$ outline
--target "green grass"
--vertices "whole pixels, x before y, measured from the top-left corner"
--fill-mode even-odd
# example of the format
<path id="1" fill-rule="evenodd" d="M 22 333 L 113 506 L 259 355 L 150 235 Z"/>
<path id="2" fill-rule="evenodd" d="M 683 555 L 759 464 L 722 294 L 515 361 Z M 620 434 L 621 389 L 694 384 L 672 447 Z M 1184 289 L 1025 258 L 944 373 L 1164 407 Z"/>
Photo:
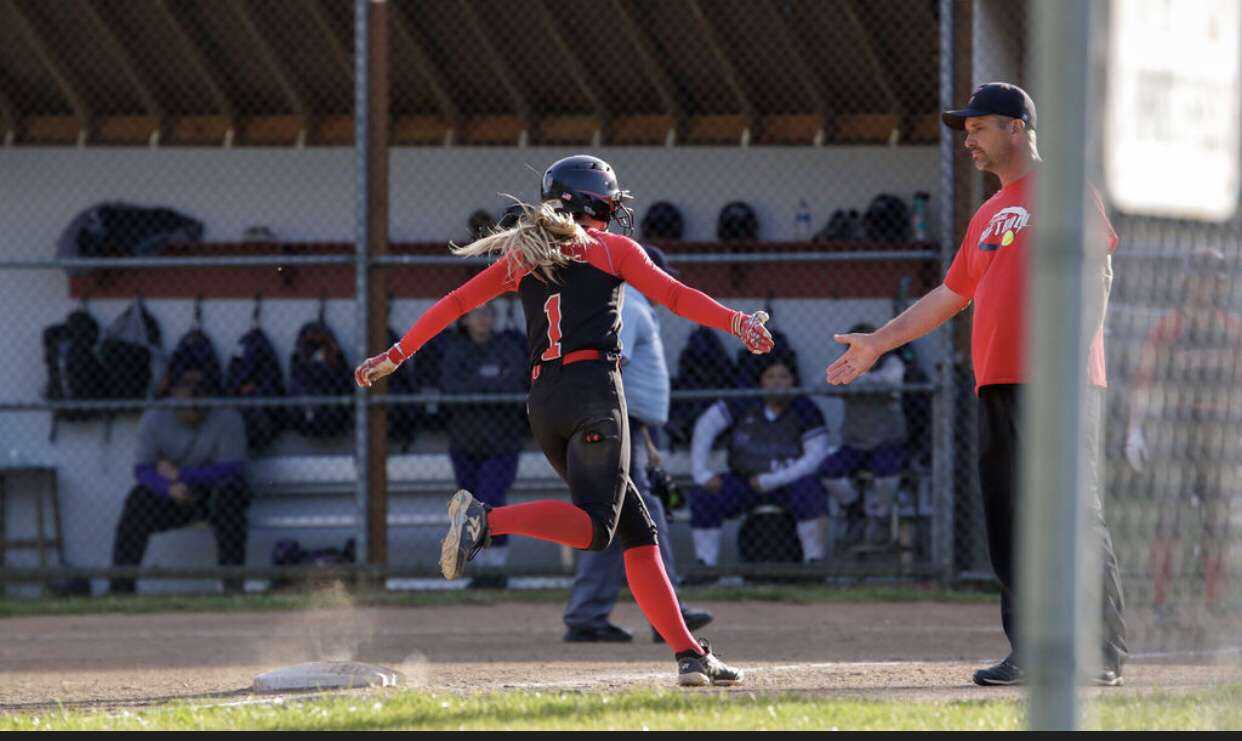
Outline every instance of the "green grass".
<path id="1" fill-rule="evenodd" d="M 0 599 L 0 618 L 51 615 L 140 614 L 175 612 L 246 612 L 300 610 L 347 607 L 490 605 L 504 603 L 565 603 L 569 591 L 562 589 L 532 590 L 468 590 L 395 592 L 377 591 L 350 592 L 339 588 L 313 592 L 297 591 L 230 596 L 214 595 L 125 596 L 78 597 L 32 600 Z M 841 587 L 821 585 L 754 585 L 741 587 L 688 588 L 680 591 L 686 602 L 743 601 L 780 602 L 794 604 L 885 602 L 923 602 L 986 603 L 997 599 L 993 593 L 916 585 Z"/>
<path id="2" fill-rule="evenodd" d="M 651 690 L 612 693 L 507 692 L 466 696 L 405 690 L 341 695 L 235 706 L 178 704 L 129 711 L 57 710 L 0 717 L 0 730 L 223 730 L 506 729 L 586 731 L 619 729 L 652 730 L 880 729 L 893 730 L 1018 729 L 1024 724 L 1024 707 L 1019 701 L 919 702 L 896 700 L 826 699 L 803 695 L 769 695 L 738 692 Z M 1092 727 L 1125 730 L 1182 729 L 1234 729 L 1242 727 L 1242 686 L 1234 685 L 1188 695 L 1156 694 L 1106 698 L 1091 704 Z"/>

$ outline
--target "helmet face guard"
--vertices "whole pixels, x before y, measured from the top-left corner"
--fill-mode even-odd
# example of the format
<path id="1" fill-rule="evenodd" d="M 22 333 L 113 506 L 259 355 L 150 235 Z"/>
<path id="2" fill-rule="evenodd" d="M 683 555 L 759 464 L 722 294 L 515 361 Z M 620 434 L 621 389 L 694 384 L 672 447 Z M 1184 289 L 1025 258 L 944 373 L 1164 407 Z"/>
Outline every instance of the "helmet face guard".
<path id="1" fill-rule="evenodd" d="M 608 224 L 615 220 L 627 236 L 634 230 L 634 211 L 624 203 L 634 198 L 629 191 L 620 189 L 615 174 L 610 165 L 601 159 L 586 155 L 577 155 L 557 161 L 544 172 L 541 189 L 541 199 L 545 201 L 558 201 L 561 210 L 574 215 L 585 215 Z"/>

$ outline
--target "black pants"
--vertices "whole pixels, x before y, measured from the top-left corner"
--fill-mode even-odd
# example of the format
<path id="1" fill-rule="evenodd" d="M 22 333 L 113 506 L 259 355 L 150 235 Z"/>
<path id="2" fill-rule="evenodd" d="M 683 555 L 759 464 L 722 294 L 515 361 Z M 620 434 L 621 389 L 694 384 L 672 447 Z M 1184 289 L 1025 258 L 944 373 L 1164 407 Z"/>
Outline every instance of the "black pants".
<path id="1" fill-rule="evenodd" d="M 1014 562 L 1016 543 L 1020 453 L 1024 448 L 1022 438 L 1022 385 L 991 385 L 980 388 L 979 453 L 979 472 L 990 558 L 1001 587 L 1001 610 L 1003 627 L 1012 649 L 1016 651 L 1020 646 L 1016 623 L 1015 578 L 1018 567 Z M 1100 488 L 1103 479 L 1098 456 L 1088 456 L 1087 484 L 1091 535 L 1100 548 L 1099 556 L 1102 568 L 1102 616 L 1101 633 L 1103 656 L 1106 668 L 1119 668 L 1127 656 L 1124 604 L 1120 586 L 1118 566 L 1103 513 Z M 1083 398 L 1085 438 L 1088 449 L 1098 448 L 1100 442 L 1104 392 L 1088 387 Z"/>
<path id="2" fill-rule="evenodd" d="M 128 495 L 117 527 L 112 562 L 117 566 L 137 566 L 142 562 L 151 534 L 179 528 L 205 520 L 212 526 L 218 549 L 218 564 L 223 565 L 244 565 L 247 533 L 247 513 L 251 493 L 242 479 L 231 479 L 214 487 L 195 487 L 191 490 L 195 498 L 192 503 L 183 504 L 143 486 L 136 486 Z M 113 579 L 113 592 L 133 591 L 133 579 Z"/>
<path id="3" fill-rule="evenodd" d="M 569 486 L 572 502 L 588 514 L 595 530 L 589 550 L 601 550 L 609 546 L 615 534 L 623 549 L 656 544 L 656 527 L 629 474 L 630 448 L 628 421 L 620 372 L 613 363 L 602 361 L 583 361 L 562 366 L 558 363 L 545 363 L 531 389 L 528 404 L 528 413 L 533 434 L 552 466 Z"/>

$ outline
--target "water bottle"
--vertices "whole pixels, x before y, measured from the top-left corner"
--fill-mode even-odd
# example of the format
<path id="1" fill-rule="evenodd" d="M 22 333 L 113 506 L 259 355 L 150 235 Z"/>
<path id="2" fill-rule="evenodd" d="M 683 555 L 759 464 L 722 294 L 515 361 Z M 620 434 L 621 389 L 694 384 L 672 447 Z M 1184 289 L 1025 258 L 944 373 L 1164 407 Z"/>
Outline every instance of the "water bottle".
<path id="1" fill-rule="evenodd" d="M 930 194 L 924 191 L 919 191 L 914 194 L 912 205 L 911 218 L 912 236 L 915 241 L 926 241 L 928 237 L 928 211 Z"/>
<path id="2" fill-rule="evenodd" d="M 797 241 L 804 242 L 810 241 L 812 229 L 812 215 L 808 204 L 805 199 L 800 199 L 795 218 L 795 238 Z"/>

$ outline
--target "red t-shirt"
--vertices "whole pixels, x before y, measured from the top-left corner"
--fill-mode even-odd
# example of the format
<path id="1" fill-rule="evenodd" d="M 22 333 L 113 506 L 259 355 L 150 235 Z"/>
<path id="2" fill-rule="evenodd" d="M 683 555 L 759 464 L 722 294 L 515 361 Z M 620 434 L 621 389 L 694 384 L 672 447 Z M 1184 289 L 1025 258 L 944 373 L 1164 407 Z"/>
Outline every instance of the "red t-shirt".
<path id="1" fill-rule="evenodd" d="M 954 293 L 973 300 L 972 356 L 977 389 L 985 385 L 1022 383 L 1026 381 L 1025 352 L 1025 293 L 1027 285 L 1028 245 L 1033 244 L 1034 216 L 1031 209 L 1037 186 L 1037 174 L 1033 171 L 1004 187 L 980 207 L 971 220 L 957 254 L 943 282 Z M 1107 386 L 1102 334 L 1100 330 L 1093 339 L 1089 350 L 1087 366 L 1088 382 L 1099 387 Z M 1117 236 L 1108 220 L 1098 196 L 1092 190 L 1092 202 L 1100 217 L 1109 254 L 1116 250 Z"/>

